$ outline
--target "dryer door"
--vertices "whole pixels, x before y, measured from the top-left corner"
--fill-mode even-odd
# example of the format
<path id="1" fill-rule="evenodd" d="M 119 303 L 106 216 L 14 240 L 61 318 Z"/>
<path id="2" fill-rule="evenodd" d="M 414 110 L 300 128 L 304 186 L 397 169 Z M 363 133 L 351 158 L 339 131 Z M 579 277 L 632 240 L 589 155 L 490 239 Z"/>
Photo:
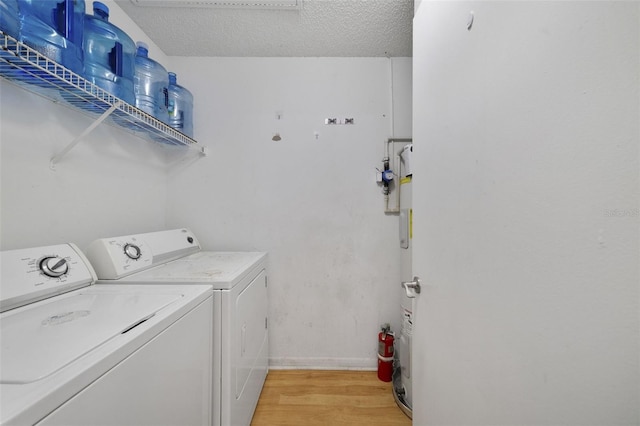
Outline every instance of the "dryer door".
<path id="1" fill-rule="evenodd" d="M 249 413 L 248 423 L 254 410 L 268 370 L 268 363 L 267 284 L 266 271 L 262 270 L 257 276 L 238 296 L 235 301 L 235 320 L 232 326 L 234 338 L 238 344 L 233 345 L 233 354 L 232 361 L 235 374 L 235 386 L 231 388 L 236 392 L 232 410 L 232 416 L 235 422 L 237 414 L 244 413 Z M 243 421 L 233 424 L 245 424 Z"/>

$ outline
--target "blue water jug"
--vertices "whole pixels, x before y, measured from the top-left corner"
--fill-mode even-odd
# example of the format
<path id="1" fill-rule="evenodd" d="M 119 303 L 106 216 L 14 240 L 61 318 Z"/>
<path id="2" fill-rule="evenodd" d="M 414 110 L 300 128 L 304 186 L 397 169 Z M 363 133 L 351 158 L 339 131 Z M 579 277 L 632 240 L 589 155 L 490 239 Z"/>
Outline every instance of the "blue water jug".
<path id="1" fill-rule="evenodd" d="M 169 80 L 167 70 L 159 63 L 148 57 L 148 46 L 142 42 L 136 42 L 137 50 L 135 61 L 134 90 L 135 94 L 135 106 L 140 109 L 153 116 L 157 119 L 167 123 L 169 118 L 167 109 Z"/>
<path id="2" fill-rule="evenodd" d="M 93 15 L 85 15 L 84 41 L 85 67 L 85 78 L 115 96 L 132 105 L 135 103 L 134 87 L 135 57 L 135 45 L 132 39 L 121 29 L 109 22 L 109 9 L 105 4 L 95 1 L 93 5 Z"/>
<path id="3" fill-rule="evenodd" d="M 61 65 L 78 74 L 83 75 L 83 36 L 85 8 L 84 0 L 17 0 L 20 23 L 19 40 Z"/>
<path id="4" fill-rule="evenodd" d="M 177 77 L 175 73 L 169 71 L 168 106 L 169 120 L 168 124 L 179 131 L 192 138 L 193 138 L 193 96 L 191 92 L 185 88 L 177 84 Z"/>
<path id="5" fill-rule="evenodd" d="M 0 0 L 0 30 L 6 34 L 16 39 L 19 39 L 19 13 L 17 0 Z"/>

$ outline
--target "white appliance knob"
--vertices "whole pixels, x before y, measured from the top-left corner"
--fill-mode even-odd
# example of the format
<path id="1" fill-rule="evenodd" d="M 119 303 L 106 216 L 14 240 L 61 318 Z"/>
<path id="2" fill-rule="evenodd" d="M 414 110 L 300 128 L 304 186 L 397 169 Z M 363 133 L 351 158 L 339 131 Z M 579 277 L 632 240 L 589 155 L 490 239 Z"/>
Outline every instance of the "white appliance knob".
<path id="1" fill-rule="evenodd" d="M 56 278 L 62 276 L 68 272 L 68 264 L 66 259 L 56 256 L 44 258 L 40 263 L 40 270 L 47 276 Z"/>
<path id="2" fill-rule="evenodd" d="M 131 259 L 136 260 L 140 258 L 142 253 L 141 254 L 141 250 L 137 245 L 128 243 L 124 247 L 124 252 L 127 257 Z"/>

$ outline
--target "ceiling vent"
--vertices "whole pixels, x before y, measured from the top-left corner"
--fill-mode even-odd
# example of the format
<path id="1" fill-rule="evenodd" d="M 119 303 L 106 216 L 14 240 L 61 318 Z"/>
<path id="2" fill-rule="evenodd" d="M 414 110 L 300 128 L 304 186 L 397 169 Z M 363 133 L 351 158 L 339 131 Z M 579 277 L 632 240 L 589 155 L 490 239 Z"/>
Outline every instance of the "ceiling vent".
<path id="1" fill-rule="evenodd" d="M 140 7 L 158 7 L 181 8 L 206 8 L 219 9 L 223 8 L 234 9 L 261 9 L 284 10 L 301 10 L 303 0 L 130 0 L 134 5 Z"/>

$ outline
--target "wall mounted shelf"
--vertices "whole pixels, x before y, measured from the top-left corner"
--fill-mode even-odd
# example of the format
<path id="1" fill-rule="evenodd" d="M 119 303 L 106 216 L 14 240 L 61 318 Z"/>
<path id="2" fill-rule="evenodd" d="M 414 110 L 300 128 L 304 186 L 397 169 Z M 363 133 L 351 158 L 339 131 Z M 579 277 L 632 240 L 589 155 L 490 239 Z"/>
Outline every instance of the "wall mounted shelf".
<path id="1" fill-rule="evenodd" d="M 31 48 L 7 35 L 0 32 L 0 76 L 9 81 L 29 91 L 44 97 L 54 102 L 68 106 L 86 115 L 93 116 L 97 120 L 62 151 L 52 159 L 52 167 L 85 136 L 103 121 L 113 126 L 121 128 L 143 139 L 167 145 L 196 148 L 196 141 L 137 108 L 121 100 Z M 203 156 L 207 153 L 204 148 L 198 149 Z"/>

